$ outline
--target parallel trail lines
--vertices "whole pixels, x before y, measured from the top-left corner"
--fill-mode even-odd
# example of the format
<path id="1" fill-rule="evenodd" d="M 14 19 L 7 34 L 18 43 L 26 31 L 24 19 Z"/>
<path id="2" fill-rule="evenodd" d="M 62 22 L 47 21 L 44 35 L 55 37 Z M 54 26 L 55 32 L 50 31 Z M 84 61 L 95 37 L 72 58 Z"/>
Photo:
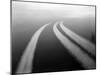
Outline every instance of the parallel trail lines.
<path id="1" fill-rule="evenodd" d="M 73 43 L 66 37 L 57 29 L 57 24 L 59 23 L 56 22 L 53 28 L 53 30 L 56 36 L 63 45 L 64 45 L 67 50 L 69 50 L 69 54 L 70 53 L 81 63 L 84 68 L 89 69 L 95 68 L 96 64 L 95 66 L 95 63 L 92 58 L 91 58 L 85 53 L 76 45 Z"/>
<path id="2" fill-rule="evenodd" d="M 30 41 L 28 45 L 25 50 L 25 51 L 22 56 L 21 59 L 21 60 L 17 69 L 16 73 L 31 73 L 32 71 L 32 63 L 33 65 L 32 60 L 34 59 L 34 55 L 37 43 L 40 35 L 44 29 L 45 27 L 49 25 L 49 23 L 43 26 L 35 32 Z"/>
<path id="3" fill-rule="evenodd" d="M 73 43 L 70 39 L 62 34 L 57 27 L 57 25 L 60 25 L 61 29 L 63 30 L 66 35 L 67 35 L 73 40 L 80 45 L 86 50 L 91 53 L 91 54 L 95 56 L 95 45 L 86 39 L 85 39 L 72 31 L 64 26 L 63 23 L 64 22 L 56 22 L 53 27 L 53 30 L 54 34 L 61 43 L 72 56 L 74 56 L 77 61 L 86 69 L 94 69 L 96 66 L 96 64 L 94 60 L 90 57 L 89 56 L 89 55 L 82 50 L 78 45 Z M 41 34 L 45 27 L 49 25 L 51 23 L 47 23 L 49 24 L 46 24 L 36 31 L 32 37 L 24 52 L 19 63 L 16 73 L 32 73 L 32 69 L 35 67 L 31 66 L 35 63 L 33 63 L 35 51 L 36 51 L 36 47 L 38 42 L 38 40 Z"/>
<path id="4" fill-rule="evenodd" d="M 86 50 L 94 56 L 96 55 L 95 46 L 93 43 L 86 39 L 80 36 L 69 29 L 63 25 L 63 22 L 60 22 L 60 26 L 65 33 L 67 35 L 77 43 L 80 45 Z"/>

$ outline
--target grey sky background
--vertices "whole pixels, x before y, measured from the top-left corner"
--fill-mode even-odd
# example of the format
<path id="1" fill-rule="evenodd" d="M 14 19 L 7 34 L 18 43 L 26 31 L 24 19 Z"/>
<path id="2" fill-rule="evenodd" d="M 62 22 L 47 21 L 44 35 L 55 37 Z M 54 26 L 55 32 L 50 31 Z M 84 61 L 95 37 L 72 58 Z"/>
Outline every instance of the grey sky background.
<path id="1" fill-rule="evenodd" d="M 17 8 L 15 11 L 19 12 L 18 11 L 22 12 L 19 10 L 23 9 L 23 11 L 26 9 L 31 10 L 32 13 L 36 15 L 33 16 L 37 16 L 38 18 L 38 16 L 42 17 L 46 17 L 44 18 L 52 16 L 66 18 L 73 18 L 77 17 L 75 18 L 90 16 L 95 16 L 95 7 L 85 6 L 70 5 L 64 5 L 58 4 L 54 4 L 40 3 L 32 3 L 22 2 L 24 3 L 21 2 L 19 3 L 17 3 L 13 4 L 14 8 Z M 42 9 L 42 12 L 36 12 L 33 10 L 41 11 Z"/>
<path id="2" fill-rule="evenodd" d="M 21 55 L 19 53 L 23 52 L 25 49 L 28 43 L 33 35 L 39 28 L 48 23 L 52 23 L 49 25 L 53 25 L 56 21 L 64 21 L 64 25 L 71 30 L 81 36 L 89 40 L 93 39 L 92 38 L 92 34 L 95 38 L 95 7 L 87 6 L 71 5 L 56 4 L 40 3 L 28 2 L 24 2 L 12 1 L 12 46 L 13 44 L 12 52 L 13 60 L 15 64 L 18 59 L 19 61 L 19 58 L 17 58 Z M 48 29 L 47 33 L 49 31 Z M 53 27 L 52 30 L 53 32 Z M 49 36 L 51 35 L 50 33 Z"/>

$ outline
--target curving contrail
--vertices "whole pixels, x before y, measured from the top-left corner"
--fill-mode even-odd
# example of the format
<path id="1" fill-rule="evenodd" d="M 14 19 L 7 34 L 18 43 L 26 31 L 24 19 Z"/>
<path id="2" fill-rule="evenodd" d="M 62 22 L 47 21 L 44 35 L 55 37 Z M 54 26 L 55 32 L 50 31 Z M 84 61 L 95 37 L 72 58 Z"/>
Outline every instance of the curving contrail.
<path id="1" fill-rule="evenodd" d="M 58 22 L 57 21 L 54 25 L 53 29 L 54 33 L 58 39 L 65 47 L 65 49 L 66 47 L 68 51 L 81 63 L 83 67 L 87 69 L 91 69 L 96 67 L 96 63 L 94 62 L 92 58 L 91 58 L 84 52 L 76 45 L 73 43 L 66 37 L 57 29 Z"/>
<path id="2" fill-rule="evenodd" d="M 32 64 L 32 62 L 34 55 L 36 47 L 39 37 L 41 33 L 44 29 L 44 28 L 50 24 L 49 22 L 48 24 L 47 24 L 43 26 L 35 32 L 30 41 L 28 45 L 25 50 L 25 51 L 22 56 L 21 59 L 21 60 L 17 69 L 16 73 L 31 73 L 33 65 L 32 67 L 33 62 Z"/>
<path id="3" fill-rule="evenodd" d="M 96 55 L 95 46 L 93 43 L 86 39 L 80 36 L 69 29 L 63 25 L 63 22 L 60 22 L 60 26 L 65 33 L 67 35 L 71 38 L 77 43 L 80 45 L 86 50 L 90 53 L 95 56 Z"/>

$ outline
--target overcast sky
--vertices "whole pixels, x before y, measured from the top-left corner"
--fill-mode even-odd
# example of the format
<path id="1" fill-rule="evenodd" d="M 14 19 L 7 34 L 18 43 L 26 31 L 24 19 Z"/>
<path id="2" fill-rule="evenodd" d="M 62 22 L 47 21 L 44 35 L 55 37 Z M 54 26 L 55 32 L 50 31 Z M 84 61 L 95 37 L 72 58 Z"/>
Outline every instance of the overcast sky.
<path id="1" fill-rule="evenodd" d="M 43 15 L 44 13 L 44 15 L 47 14 L 49 16 L 47 13 L 50 12 L 49 14 L 52 15 L 50 14 L 60 17 L 69 18 L 82 17 L 95 16 L 95 7 L 87 6 L 72 5 L 68 5 L 58 4 L 52 4 L 42 3 L 38 3 L 24 2 L 20 2 L 13 4 L 14 8 L 19 9 L 24 9 L 22 10 L 27 9 L 32 11 L 36 10 L 40 10 L 41 11 L 42 10 L 41 14 L 40 12 L 37 12 L 41 15 L 38 15 L 42 17 Z M 18 9 L 17 11 L 19 11 Z"/>

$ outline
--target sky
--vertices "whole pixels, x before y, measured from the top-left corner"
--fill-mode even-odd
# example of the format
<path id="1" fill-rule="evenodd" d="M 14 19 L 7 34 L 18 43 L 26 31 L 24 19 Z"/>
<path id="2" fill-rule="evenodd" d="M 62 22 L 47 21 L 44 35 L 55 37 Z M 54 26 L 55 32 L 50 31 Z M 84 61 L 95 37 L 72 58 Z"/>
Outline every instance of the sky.
<path id="1" fill-rule="evenodd" d="M 76 18 L 80 17 L 84 17 L 88 16 L 86 17 L 91 16 L 95 16 L 95 7 L 89 6 L 85 6 L 71 5 L 56 4 L 39 3 L 25 3 L 27 2 L 23 3 L 21 6 L 21 3 L 17 4 L 17 6 L 20 6 L 17 8 L 21 8 L 21 7 L 26 8 L 30 10 L 45 10 L 43 11 L 45 12 L 41 11 L 43 12 L 41 14 L 43 15 L 39 15 L 40 16 L 42 17 L 44 15 L 42 14 L 45 13 L 44 16 L 46 13 L 46 11 L 50 11 L 52 15 L 54 15 L 60 17 L 69 18 L 73 18 L 78 17 Z M 27 0 L 25 1 L 29 1 L 31 0 Z"/>

